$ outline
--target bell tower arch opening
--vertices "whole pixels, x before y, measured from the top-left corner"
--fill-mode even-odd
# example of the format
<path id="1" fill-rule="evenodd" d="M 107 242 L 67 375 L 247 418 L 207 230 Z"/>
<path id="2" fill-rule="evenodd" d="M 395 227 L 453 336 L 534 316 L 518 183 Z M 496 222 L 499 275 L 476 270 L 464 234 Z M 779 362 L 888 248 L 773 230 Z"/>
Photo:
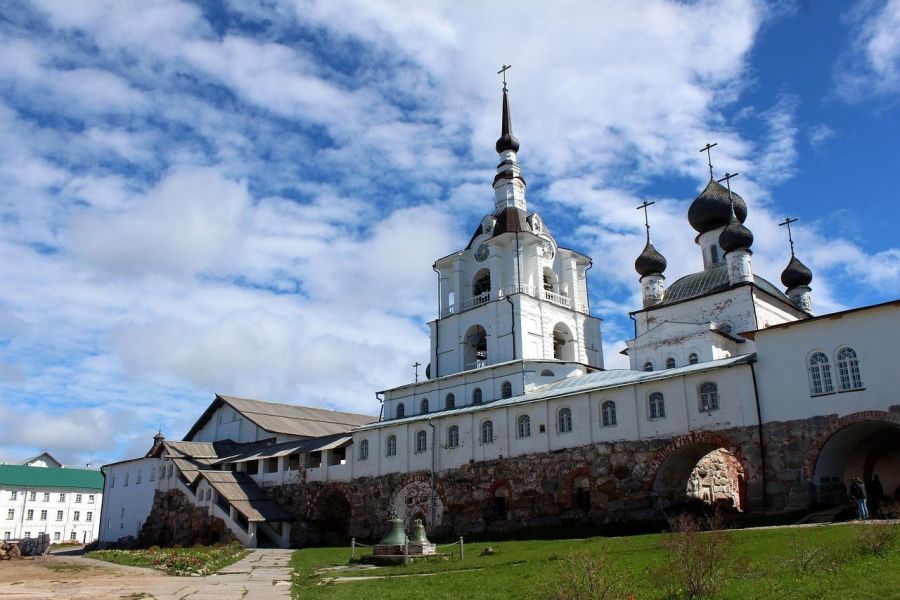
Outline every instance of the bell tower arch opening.
<path id="1" fill-rule="evenodd" d="M 478 297 L 484 294 L 490 294 L 491 290 L 491 274 L 489 269 L 483 268 L 478 271 L 474 276 L 472 282 L 472 297 Z"/>
<path id="2" fill-rule="evenodd" d="M 558 360 L 571 362 L 576 360 L 575 351 L 575 341 L 569 327 L 563 323 L 558 323 L 553 330 L 553 357 Z"/>
<path id="3" fill-rule="evenodd" d="M 488 355 L 487 333 L 483 326 L 475 324 L 471 326 L 467 331 L 464 337 L 464 363 L 466 371 L 467 370 L 487 365 Z"/>

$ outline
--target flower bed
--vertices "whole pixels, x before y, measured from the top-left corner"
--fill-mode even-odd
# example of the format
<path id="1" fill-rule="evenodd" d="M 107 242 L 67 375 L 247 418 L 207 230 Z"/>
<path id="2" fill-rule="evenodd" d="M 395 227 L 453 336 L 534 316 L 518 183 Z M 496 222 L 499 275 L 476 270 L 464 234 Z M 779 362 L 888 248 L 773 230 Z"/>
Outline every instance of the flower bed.
<path id="1" fill-rule="evenodd" d="M 208 575 L 245 557 L 250 552 L 236 542 L 227 545 L 195 546 L 188 548 L 179 547 L 163 548 L 155 546 L 146 549 L 132 550 L 100 550 L 87 553 L 87 557 L 125 565 L 151 568 L 165 572 L 171 575 Z"/>

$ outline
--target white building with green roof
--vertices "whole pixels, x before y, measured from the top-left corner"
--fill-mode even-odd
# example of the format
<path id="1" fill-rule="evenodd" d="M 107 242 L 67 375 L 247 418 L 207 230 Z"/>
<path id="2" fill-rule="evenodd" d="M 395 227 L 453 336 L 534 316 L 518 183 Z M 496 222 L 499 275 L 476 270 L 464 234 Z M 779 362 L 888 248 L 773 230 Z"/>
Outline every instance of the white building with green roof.
<path id="1" fill-rule="evenodd" d="M 64 467 L 54 460 L 35 461 L 31 459 L 24 464 L 0 464 L 0 533 L 4 540 L 30 538 L 46 532 L 53 543 L 69 542 L 90 543 L 98 538 L 104 476 L 99 470 Z"/>

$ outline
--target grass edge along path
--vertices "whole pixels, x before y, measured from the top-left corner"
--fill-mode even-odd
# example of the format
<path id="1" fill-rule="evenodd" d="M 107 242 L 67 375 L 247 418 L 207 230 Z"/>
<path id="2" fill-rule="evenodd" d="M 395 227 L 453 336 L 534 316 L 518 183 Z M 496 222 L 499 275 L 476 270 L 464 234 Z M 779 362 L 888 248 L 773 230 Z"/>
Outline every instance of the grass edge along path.
<path id="1" fill-rule="evenodd" d="M 460 562 L 456 554 L 448 561 L 415 563 L 372 570 L 348 563 L 348 547 L 308 548 L 294 552 L 291 563 L 294 569 L 293 597 L 306 599 L 362 598 L 369 600 L 408 598 L 545 598 L 547 587 L 567 571 L 563 568 L 578 550 L 603 557 L 610 576 L 622 580 L 625 593 L 610 598 L 660 599 L 690 597 L 684 589 L 672 584 L 665 567 L 667 555 L 661 544 L 667 534 L 650 534 L 616 538 L 604 537 L 562 540 L 530 540 L 466 543 L 466 561 Z M 859 599 L 900 597 L 900 523 L 870 523 L 732 530 L 719 598 Z M 360 582 L 330 583 L 335 578 L 361 577 Z M 497 554 L 481 556 L 481 552 L 490 545 Z M 419 574 L 433 574 L 437 576 L 409 577 Z"/>
<path id="2" fill-rule="evenodd" d="M 123 565 L 149 568 L 165 572 L 170 575 L 208 575 L 234 563 L 248 555 L 250 551 L 237 542 L 226 545 L 219 544 L 208 546 L 197 545 L 185 548 L 180 547 L 162 548 L 155 546 L 146 549 L 126 550 L 99 550 L 88 552 L 85 557 Z"/>

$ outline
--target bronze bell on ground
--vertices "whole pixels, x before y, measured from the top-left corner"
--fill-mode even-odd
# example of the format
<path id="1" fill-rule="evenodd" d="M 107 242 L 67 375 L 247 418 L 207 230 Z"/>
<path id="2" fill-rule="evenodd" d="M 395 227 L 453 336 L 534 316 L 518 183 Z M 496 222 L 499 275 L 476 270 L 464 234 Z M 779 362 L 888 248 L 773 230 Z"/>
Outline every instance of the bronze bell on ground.
<path id="1" fill-rule="evenodd" d="M 378 543 L 381 545 L 404 545 L 406 541 L 406 537 L 403 520 L 394 512 L 392 512 L 389 517 L 388 523 L 389 525 L 388 531 L 384 538 Z"/>
<path id="2" fill-rule="evenodd" d="M 430 543 L 426 536 L 425 527 L 421 519 L 415 519 L 412 529 L 412 534 L 410 538 L 410 543 L 425 545 L 430 544 Z"/>

